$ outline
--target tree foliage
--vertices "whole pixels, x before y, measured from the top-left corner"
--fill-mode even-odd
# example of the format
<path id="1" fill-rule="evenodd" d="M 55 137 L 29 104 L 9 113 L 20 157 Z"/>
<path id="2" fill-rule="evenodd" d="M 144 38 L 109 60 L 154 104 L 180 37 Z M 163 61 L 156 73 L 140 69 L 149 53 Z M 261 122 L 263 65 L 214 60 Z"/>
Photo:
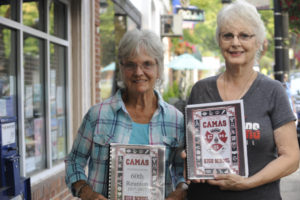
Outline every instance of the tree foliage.
<path id="1" fill-rule="evenodd" d="M 168 101 L 172 98 L 176 98 L 180 97 L 180 91 L 178 83 L 175 81 L 174 81 L 172 86 L 168 86 L 167 90 L 163 93 L 163 99 L 168 102 L 170 102 Z"/>
<path id="2" fill-rule="evenodd" d="M 115 28 L 114 21 L 114 6 L 112 1 L 107 1 L 108 5 L 107 9 L 105 12 L 100 14 L 100 27 L 99 27 L 101 38 L 100 37 L 101 43 L 101 62 L 102 66 L 105 66 L 109 64 L 113 61 L 115 60 L 115 37 L 114 32 L 115 34 L 114 26 Z"/>
<path id="3" fill-rule="evenodd" d="M 201 23 L 202 22 L 195 24 L 195 29 L 193 35 L 193 42 L 196 41 L 199 45 L 199 49 L 203 56 L 216 56 L 214 55 L 220 56 L 220 54 L 218 46 L 215 40 L 216 19 L 218 11 L 221 9 L 222 5 L 220 0 L 200 1 L 195 0 L 191 0 L 191 5 L 195 5 L 196 6 L 200 9 L 204 10 L 205 14 L 205 21 Z M 192 33 L 190 32 L 184 31 L 185 37 L 188 33 Z"/>
<path id="4" fill-rule="evenodd" d="M 217 56 L 222 60 L 223 58 L 220 51 L 215 38 L 216 20 L 218 12 L 222 9 L 222 5 L 221 0 L 200 1 L 198 0 L 190 0 L 190 5 L 196 6 L 200 9 L 204 10 L 205 14 L 205 21 L 197 23 L 193 29 L 184 29 L 182 38 L 176 38 L 172 39 L 173 46 L 174 52 L 179 45 L 185 42 L 196 46 L 203 56 Z M 260 10 L 259 12 L 265 24 L 267 35 L 268 44 L 268 49 L 265 55 L 268 59 L 264 59 L 264 65 L 268 71 L 272 70 L 273 61 L 274 55 L 274 18 L 272 10 Z"/>
<path id="5" fill-rule="evenodd" d="M 281 0 L 281 5 L 283 10 L 289 14 L 289 24 L 291 31 L 295 32 L 296 33 L 300 34 L 300 0 Z"/>
<path id="6" fill-rule="evenodd" d="M 183 37 L 178 39 L 179 38 L 174 38 L 172 41 L 175 47 L 173 48 L 178 48 L 178 45 L 182 44 L 182 40 L 192 44 L 196 46 L 203 56 L 216 56 L 214 55 L 220 56 L 219 49 L 215 40 L 214 34 L 216 25 L 216 17 L 218 10 L 220 10 L 222 6 L 220 0 L 200 1 L 195 0 L 191 0 L 190 5 L 196 6 L 200 9 L 204 10 L 205 16 L 205 21 L 203 22 L 196 23 L 194 29 L 183 29 Z"/>
<path id="7" fill-rule="evenodd" d="M 37 2 L 26 2 L 28 3 L 23 3 L 22 7 L 23 17 L 23 24 L 32 27 L 37 28 L 41 16 L 39 16 L 39 3 Z"/>

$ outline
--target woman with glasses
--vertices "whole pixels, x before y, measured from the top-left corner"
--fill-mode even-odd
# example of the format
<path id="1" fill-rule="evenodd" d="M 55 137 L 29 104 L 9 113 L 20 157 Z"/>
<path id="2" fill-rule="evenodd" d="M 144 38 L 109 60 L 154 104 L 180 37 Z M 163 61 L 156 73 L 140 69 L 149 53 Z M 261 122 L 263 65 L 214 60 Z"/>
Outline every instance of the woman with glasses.
<path id="1" fill-rule="evenodd" d="M 295 118 L 289 104 L 285 91 L 280 82 L 273 80 L 254 70 L 253 67 L 260 52 L 266 35 L 264 25 L 259 14 L 254 6 L 244 1 L 238 0 L 226 6 L 218 13 L 217 21 L 216 38 L 225 61 L 226 69 L 224 73 L 201 80 L 193 86 L 188 102 L 188 104 L 195 104 L 226 101 L 242 99 L 244 104 L 245 122 L 245 130 L 247 142 L 249 177 L 243 177 L 235 174 L 215 175 L 215 179 L 207 180 L 191 180 L 188 191 L 188 200 L 200 199 L 211 200 L 264 200 L 268 199 L 277 200 L 281 200 L 279 179 L 294 172 L 299 167 L 299 148 L 297 143 L 296 128 L 294 122 Z"/>
<path id="2" fill-rule="evenodd" d="M 161 84 L 163 79 L 163 64 L 164 56 L 163 47 L 160 38 L 151 31 L 143 30 L 133 30 L 126 33 L 121 40 L 118 49 L 118 57 L 120 69 L 120 80 L 119 84 L 122 89 L 118 90 L 115 95 L 90 109 L 84 118 L 75 140 L 71 151 L 66 160 L 66 183 L 74 195 L 84 200 L 89 199 L 107 199 L 109 163 L 109 144 L 114 143 L 129 144 L 162 145 L 166 146 L 165 163 L 166 174 L 165 181 L 165 195 L 169 200 L 174 199 L 183 199 L 186 193 L 186 186 L 183 175 L 183 161 L 180 156 L 176 156 L 177 149 L 183 147 L 184 135 L 184 124 L 183 115 L 174 107 L 165 102 L 155 88 Z M 88 178 L 85 174 L 85 167 L 88 162 Z M 175 191 L 172 190 L 176 187 Z"/>

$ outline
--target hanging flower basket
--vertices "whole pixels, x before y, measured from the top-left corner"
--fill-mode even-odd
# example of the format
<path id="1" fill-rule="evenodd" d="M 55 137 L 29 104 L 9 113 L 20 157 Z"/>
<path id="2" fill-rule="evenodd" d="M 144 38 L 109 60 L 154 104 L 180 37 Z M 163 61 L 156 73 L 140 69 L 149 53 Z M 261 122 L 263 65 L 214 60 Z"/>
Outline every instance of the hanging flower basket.
<path id="1" fill-rule="evenodd" d="M 281 6 L 282 6 L 282 10 L 288 13 L 289 17 L 289 26 L 291 30 L 292 31 L 300 34 L 300 0 L 280 0 Z"/>

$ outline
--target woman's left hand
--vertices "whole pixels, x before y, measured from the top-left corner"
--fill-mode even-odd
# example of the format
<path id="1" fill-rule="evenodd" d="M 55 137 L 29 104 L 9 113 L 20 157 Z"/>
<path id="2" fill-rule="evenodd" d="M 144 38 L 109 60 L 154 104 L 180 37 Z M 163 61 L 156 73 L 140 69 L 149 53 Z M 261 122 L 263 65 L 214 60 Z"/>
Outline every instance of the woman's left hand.
<path id="1" fill-rule="evenodd" d="M 246 183 L 247 178 L 234 174 L 217 174 L 219 175 L 215 175 L 215 179 L 211 180 L 207 180 L 206 182 L 211 185 L 220 186 L 218 187 L 222 190 L 228 190 L 239 191 L 248 189 Z"/>

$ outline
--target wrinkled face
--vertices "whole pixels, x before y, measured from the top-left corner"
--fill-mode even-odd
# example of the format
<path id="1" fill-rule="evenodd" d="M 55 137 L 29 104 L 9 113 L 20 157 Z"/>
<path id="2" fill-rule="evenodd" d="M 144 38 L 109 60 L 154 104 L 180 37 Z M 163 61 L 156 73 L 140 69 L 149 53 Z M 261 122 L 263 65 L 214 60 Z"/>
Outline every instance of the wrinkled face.
<path id="1" fill-rule="evenodd" d="M 141 93 L 152 92 L 154 88 L 156 81 L 158 78 L 158 66 L 156 60 L 148 55 L 145 51 L 141 51 L 138 55 L 135 56 L 123 61 L 121 65 L 121 70 L 123 79 L 125 86 L 129 92 L 130 93 L 134 93 L 136 94 Z"/>
<path id="2" fill-rule="evenodd" d="M 255 34 L 251 28 L 243 23 L 237 22 L 238 23 L 223 26 L 221 29 L 219 39 L 219 45 L 222 53 L 227 65 L 232 65 L 230 66 L 239 65 L 253 65 L 254 63 L 256 53 L 259 47 Z"/>

